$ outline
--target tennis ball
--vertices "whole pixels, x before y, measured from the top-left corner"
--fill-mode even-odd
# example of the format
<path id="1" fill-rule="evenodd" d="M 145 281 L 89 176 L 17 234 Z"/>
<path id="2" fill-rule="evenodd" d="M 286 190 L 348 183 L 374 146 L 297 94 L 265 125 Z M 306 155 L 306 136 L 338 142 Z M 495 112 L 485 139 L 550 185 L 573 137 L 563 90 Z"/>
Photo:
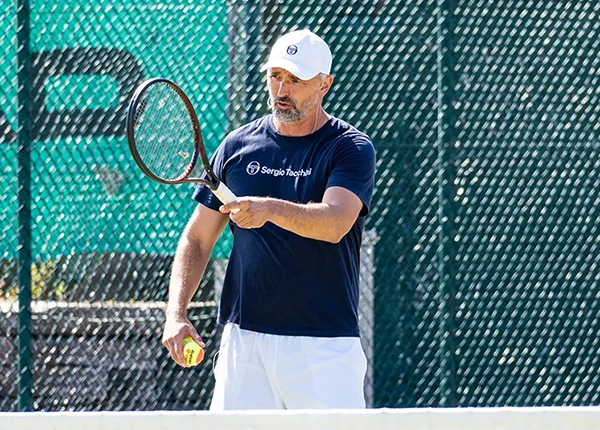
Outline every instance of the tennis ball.
<path id="1" fill-rule="evenodd" d="M 192 366 L 196 365 L 202 361 L 204 356 L 204 351 L 202 347 L 198 344 L 190 337 L 183 338 L 183 351 L 185 359 L 188 365 Z"/>

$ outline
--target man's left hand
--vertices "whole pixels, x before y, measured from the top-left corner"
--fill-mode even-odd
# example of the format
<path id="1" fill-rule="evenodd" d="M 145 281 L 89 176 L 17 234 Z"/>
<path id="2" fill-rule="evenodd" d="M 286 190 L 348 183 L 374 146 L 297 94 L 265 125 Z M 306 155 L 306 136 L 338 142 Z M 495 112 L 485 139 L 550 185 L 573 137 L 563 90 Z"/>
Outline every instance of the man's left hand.
<path id="1" fill-rule="evenodd" d="M 245 229 L 258 228 L 262 227 L 269 219 L 270 213 L 270 203 L 268 198 L 252 197 L 240 197 L 234 201 L 221 206 L 219 209 L 221 213 L 228 213 L 231 220 L 238 226 Z"/>

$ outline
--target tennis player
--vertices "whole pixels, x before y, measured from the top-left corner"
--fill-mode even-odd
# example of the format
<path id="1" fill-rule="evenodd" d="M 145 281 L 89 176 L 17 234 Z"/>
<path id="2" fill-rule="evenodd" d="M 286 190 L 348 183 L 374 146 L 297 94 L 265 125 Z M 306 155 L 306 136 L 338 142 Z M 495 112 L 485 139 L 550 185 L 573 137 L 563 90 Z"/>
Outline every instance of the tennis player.
<path id="1" fill-rule="evenodd" d="M 366 359 L 359 340 L 358 314 L 359 288 L 359 255 L 364 219 L 368 212 L 373 190 L 375 169 L 375 151 L 369 137 L 344 121 L 327 114 L 321 103 L 333 84 L 331 51 L 324 40 L 307 29 L 286 34 L 276 41 L 264 67 L 272 113 L 231 132 L 217 150 L 211 162 L 215 173 L 239 198 L 223 206 L 206 187 L 198 186 L 192 197 L 199 203 L 180 239 L 173 266 L 163 339 L 163 343 L 178 364 L 186 366 L 180 346 L 185 335 L 202 340 L 186 316 L 186 309 L 200 282 L 215 243 L 228 223 L 234 239 L 219 305 L 218 321 L 225 325 L 215 369 L 216 383 L 210 410 L 255 409 L 365 408 L 363 386 L 366 370 Z"/>

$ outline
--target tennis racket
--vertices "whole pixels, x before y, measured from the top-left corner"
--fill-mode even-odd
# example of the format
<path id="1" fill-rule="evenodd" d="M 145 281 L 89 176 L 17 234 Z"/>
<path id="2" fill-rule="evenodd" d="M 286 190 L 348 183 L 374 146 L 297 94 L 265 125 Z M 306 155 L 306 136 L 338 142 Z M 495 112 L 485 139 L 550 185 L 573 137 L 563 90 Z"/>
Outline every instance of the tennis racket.
<path id="1" fill-rule="evenodd" d="M 163 78 L 155 78 L 143 82 L 136 90 L 129 106 L 127 118 L 127 136 L 129 148 L 136 163 L 146 175 L 157 182 L 165 184 L 198 183 L 208 187 L 223 204 L 236 200 L 236 196 L 218 179 L 211 167 L 203 141 L 200 127 L 196 113 L 189 99 L 180 87 L 171 81 Z M 206 174 L 201 177 L 189 177 L 197 164 L 199 158 Z"/>

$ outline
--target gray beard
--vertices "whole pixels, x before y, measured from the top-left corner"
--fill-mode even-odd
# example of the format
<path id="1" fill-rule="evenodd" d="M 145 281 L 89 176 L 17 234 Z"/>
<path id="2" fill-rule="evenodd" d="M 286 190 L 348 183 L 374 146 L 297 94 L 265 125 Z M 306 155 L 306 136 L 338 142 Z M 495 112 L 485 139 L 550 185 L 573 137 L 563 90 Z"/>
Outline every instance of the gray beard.
<path id="1" fill-rule="evenodd" d="M 298 121 L 304 118 L 309 110 L 318 102 L 318 95 L 315 94 L 315 97 L 308 103 L 306 108 L 301 111 L 295 107 L 288 110 L 284 110 L 278 109 L 276 105 L 274 104 L 273 99 L 269 96 L 267 103 L 273 114 L 274 118 L 283 123 L 293 123 Z"/>
<path id="2" fill-rule="evenodd" d="M 274 106 L 272 108 L 272 112 L 275 118 L 279 121 L 283 123 L 292 123 L 296 122 L 300 120 L 304 117 L 300 111 L 295 108 L 288 110 L 281 110 Z"/>

